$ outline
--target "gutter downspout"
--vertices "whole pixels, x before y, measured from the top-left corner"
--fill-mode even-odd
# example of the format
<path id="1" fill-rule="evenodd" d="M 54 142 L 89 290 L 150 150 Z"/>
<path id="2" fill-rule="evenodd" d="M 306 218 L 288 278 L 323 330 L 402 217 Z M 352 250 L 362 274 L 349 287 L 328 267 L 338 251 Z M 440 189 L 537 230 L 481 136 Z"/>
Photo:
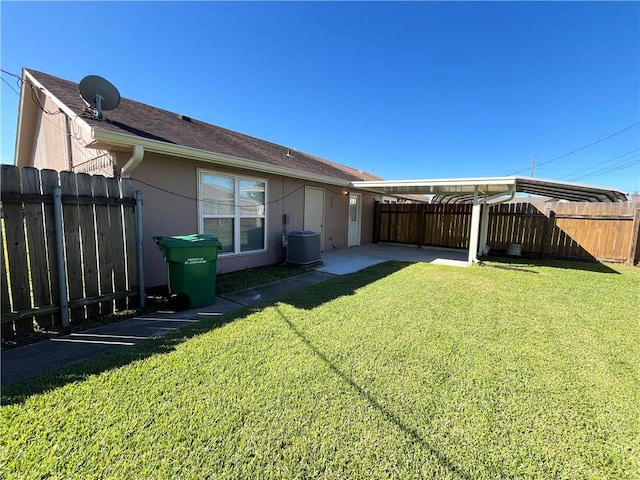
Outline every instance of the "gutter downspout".
<path id="1" fill-rule="evenodd" d="M 144 155 L 144 149 L 142 145 L 137 144 L 133 146 L 133 154 L 132 156 L 123 167 L 121 173 L 121 178 L 130 178 L 130 176 L 133 171 L 140 164 L 143 159 Z"/>

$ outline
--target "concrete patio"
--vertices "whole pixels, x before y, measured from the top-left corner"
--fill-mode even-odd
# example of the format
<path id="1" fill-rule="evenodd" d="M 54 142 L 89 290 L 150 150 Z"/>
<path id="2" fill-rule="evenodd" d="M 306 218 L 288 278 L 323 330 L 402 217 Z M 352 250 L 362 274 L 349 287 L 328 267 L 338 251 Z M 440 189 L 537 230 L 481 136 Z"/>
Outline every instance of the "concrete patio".
<path id="1" fill-rule="evenodd" d="M 324 252 L 321 256 L 323 265 L 315 268 L 316 271 L 339 275 L 352 273 L 376 264 L 392 260 L 396 261 L 429 263 L 462 267 L 468 267 L 468 250 L 463 250 L 429 247 L 418 248 L 417 246 L 377 243 L 344 249 L 340 249 Z"/>

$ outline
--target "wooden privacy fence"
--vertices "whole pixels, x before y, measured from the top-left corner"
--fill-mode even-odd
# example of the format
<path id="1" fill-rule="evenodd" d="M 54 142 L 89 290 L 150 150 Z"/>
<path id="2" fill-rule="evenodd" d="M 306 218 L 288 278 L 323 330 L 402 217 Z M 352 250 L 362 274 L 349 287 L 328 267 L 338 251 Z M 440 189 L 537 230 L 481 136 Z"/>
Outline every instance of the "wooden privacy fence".
<path id="1" fill-rule="evenodd" d="M 139 294 L 136 231 L 136 197 L 131 180 L 53 171 L 2 165 L 1 191 L 2 213 L 1 301 L 2 336 L 6 337 L 32 331 L 36 325 L 45 328 L 63 324 L 68 317 L 71 324 L 133 306 L 138 301 L 134 296 Z M 61 202 L 55 203 L 54 192 L 58 192 Z M 56 205 L 60 205 L 60 215 L 56 215 Z"/>
<path id="2" fill-rule="evenodd" d="M 538 206 L 531 203 L 521 202 L 490 206 L 487 244 L 493 252 L 504 253 L 511 244 L 519 244 L 523 255 L 546 258 L 587 259 L 634 264 L 640 262 L 640 204 L 631 202 L 621 203 L 593 203 L 561 202 L 545 203 Z M 471 205 L 433 204 L 376 204 L 374 215 L 374 242 L 387 242 L 429 246 L 468 249 L 471 226 Z"/>

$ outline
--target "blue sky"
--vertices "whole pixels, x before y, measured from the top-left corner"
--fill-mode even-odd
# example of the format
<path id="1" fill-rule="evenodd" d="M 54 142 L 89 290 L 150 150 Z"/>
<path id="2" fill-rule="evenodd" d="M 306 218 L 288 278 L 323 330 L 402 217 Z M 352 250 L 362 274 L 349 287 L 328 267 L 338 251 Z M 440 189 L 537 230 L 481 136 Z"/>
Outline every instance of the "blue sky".
<path id="1" fill-rule="evenodd" d="M 536 177 L 615 187 L 628 191 L 640 191 L 640 2 L 373 2 L 284 2 L 280 3 L 214 2 L 1 2 L 1 64 L 3 70 L 18 75 L 24 66 L 78 82 L 87 74 L 101 75 L 116 85 L 123 96 L 205 121 L 394 179 L 527 175 L 534 155 Z M 13 163 L 18 101 L 16 79 L 2 72 L 2 163 Z"/>

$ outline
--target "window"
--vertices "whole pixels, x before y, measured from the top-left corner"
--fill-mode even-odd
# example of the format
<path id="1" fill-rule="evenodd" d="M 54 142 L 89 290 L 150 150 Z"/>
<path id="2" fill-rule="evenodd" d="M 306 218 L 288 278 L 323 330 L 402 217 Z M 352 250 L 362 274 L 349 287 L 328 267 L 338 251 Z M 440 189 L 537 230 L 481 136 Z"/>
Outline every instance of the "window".
<path id="1" fill-rule="evenodd" d="M 266 220 L 266 181 L 201 171 L 199 181 L 200 193 L 201 231 L 205 234 L 217 236 L 222 245 L 220 254 L 236 254 L 246 252 L 265 250 Z"/>

